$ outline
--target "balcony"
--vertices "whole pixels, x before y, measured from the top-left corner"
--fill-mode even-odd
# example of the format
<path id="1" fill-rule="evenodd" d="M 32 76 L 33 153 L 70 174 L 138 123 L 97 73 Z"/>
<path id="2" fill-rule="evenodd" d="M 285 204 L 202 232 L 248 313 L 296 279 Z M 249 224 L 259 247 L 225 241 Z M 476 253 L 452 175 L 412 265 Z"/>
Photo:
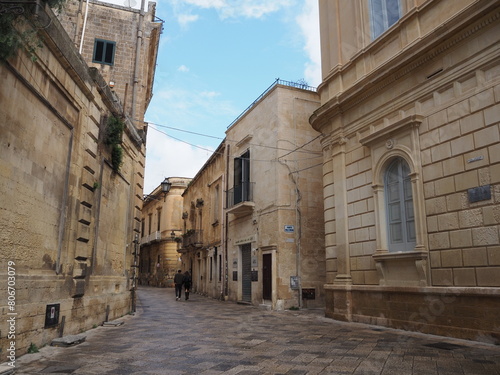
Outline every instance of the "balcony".
<path id="1" fill-rule="evenodd" d="M 184 234 L 182 236 L 182 244 L 183 249 L 195 248 L 199 248 L 202 247 L 203 241 L 203 230 L 189 230 Z"/>
<path id="2" fill-rule="evenodd" d="M 235 186 L 228 191 L 227 198 L 227 212 L 236 216 L 237 217 L 242 217 L 250 214 L 254 211 L 255 205 L 253 201 L 253 193 L 255 182 L 244 182 L 240 185 Z"/>
<path id="3" fill-rule="evenodd" d="M 152 233 L 141 238 L 140 242 L 141 246 L 144 245 L 151 244 L 149 243 L 160 241 L 161 239 L 161 233 L 160 231 L 156 231 Z"/>

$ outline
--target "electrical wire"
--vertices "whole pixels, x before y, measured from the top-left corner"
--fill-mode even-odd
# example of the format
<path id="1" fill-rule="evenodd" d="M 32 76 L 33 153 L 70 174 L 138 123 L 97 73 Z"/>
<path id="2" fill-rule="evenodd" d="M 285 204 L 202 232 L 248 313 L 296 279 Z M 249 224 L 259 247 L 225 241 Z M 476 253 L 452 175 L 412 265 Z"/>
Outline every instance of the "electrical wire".
<path id="1" fill-rule="evenodd" d="M 196 148 L 209 152 L 213 154 L 224 155 L 223 153 L 214 151 L 201 146 L 196 145 L 170 135 L 163 131 L 158 129 L 154 126 L 150 126 L 150 128 L 168 137 Z M 279 162 L 279 159 L 257 159 L 251 158 L 250 161 L 261 162 Z M 293 160 L 280 160 L 283 161 L 300 161 L 321 158 L 323 155 L 318 155 L 313 157 L 301 159 Z M 239 157 L 242 155 L 232 155 L 230 157 Z M 279 148 L 268 146 L 267 147 L 277 149 Z M 257 146 L 266 147 L 261 145 L 255 145 Z M 152 124 L 155 125 L 157 124 Z"/>
<path id="2" fill-rule="evenodd" d="M 165 128 L 177 131 L 191 134 L 210 138 L 215 139 L 223 140 L 225 138 L 195 132 L 182 129 L 160 124 L 155 123 L 151 122 L 147 122 L 151 125 L 158 127 Z M 299 150 L 308 144 L 320 137 L 322 134 L 303 145 L 296 148 L 297 149 L 291 150 L 286 148 L 282 148 L 274 146 L 270 146 L 258 144 L 249 143 L 250 145 L 260 147 L 274 149 L 284 151 L 288 151 L 288 153 L 280 157 L 280 158 Z M 298 152 L 322 155 L 322 153 L 317 151 L 309 150 L 303 150 Z M 226 142 L 234 143 L 238 143 L 240 141 L 232 140 L 226 138 Z M 157 130 L 159 129 L 154 129 Z"/>

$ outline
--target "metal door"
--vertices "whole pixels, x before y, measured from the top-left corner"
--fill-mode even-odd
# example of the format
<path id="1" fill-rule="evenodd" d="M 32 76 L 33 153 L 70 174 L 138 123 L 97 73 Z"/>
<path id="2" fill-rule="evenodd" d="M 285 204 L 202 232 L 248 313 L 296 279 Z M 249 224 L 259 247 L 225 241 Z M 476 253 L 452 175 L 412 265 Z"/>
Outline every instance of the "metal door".
<path id="1" fill-rule="evenodd" d="M 251 275 L 251 244 L 245 244 L 241 246 L 242 260 L 242 301 L 249 302 L 253 301 L 252 300 Z"/>
<path id="2" fill-rule="evenodd" d="M 271 300 L 272 298 L 272 254 L 263 254 L 263 272 L 262 276 L 263 288 L 263 299 L 266 300 Z"/>

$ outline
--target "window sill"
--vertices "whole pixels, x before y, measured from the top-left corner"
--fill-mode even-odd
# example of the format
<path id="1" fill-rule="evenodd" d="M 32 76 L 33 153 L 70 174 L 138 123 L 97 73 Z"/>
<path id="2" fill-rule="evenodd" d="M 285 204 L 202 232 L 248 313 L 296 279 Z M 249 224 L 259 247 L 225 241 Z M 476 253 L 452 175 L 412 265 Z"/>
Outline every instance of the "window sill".
<path id="1" fill-rule="evenodd" d="M 425 251 L 410 251 L 408 252 L 386 253 L 373 255 L 379 277 L 379 284 L 383 286 L 412 286 L 423 287 L 428 285 L 427 274 L 427 265 L 428 253 Z"/>

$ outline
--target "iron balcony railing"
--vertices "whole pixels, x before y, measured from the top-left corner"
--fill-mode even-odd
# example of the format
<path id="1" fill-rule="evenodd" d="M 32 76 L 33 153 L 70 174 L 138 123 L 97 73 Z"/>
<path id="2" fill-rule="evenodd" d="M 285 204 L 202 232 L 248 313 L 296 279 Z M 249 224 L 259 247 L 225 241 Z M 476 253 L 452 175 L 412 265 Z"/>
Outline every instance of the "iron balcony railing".
<path id="1" fill-rule="evenodd" d="M 264 92 L 237 117 L 227 128 L 230 128 L 237 122 L 259 102 L 268 92 L 272 90 L 275 86 L 280 85 L 297 88 L 310 91 L 316 92 L 318 88 L 310 86 L 304 82 L 294 82 L 282 80 L 277 78 Z"/>
<path id="2" fill-rule="evenodd" d="M 230 208 L 240 203 L 245 202 L 253 202 L 253 193 L 255 182 L 244 182 L 239 185 L 235 186 L 228 191 L 227 198 L 227 208 Z"/>

